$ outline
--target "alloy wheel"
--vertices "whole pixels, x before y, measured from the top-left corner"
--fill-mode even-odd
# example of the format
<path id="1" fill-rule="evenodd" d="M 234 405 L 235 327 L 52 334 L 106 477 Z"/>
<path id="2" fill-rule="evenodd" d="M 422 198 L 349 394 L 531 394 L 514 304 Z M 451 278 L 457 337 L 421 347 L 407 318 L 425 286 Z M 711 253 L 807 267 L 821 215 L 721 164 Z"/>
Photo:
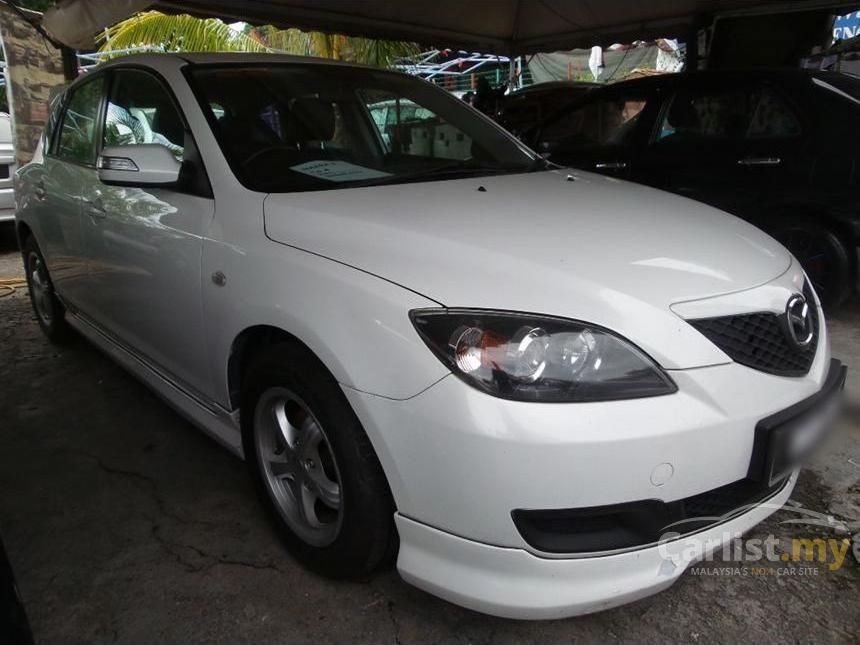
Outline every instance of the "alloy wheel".
<path id="1" fill-rule="evenodd" d="M 262 393 L 255 408 L 253 428 L 257 459 L 267 490 L 283 520 L 300 539 L 314 547 L 325 547 L 334 542 L 340 532 L 343 516 L 341 477 L 329 442 L 321 425 L 302 399 L 285 387 L 272 387 Z"/>
<path id="2" fill-rule="evenodd" d="M 52 299 L 52 291 L 46 268 L 40 256 L 36 252 L 32 252 L 28 255 L 27 264 L 27 275 L 30 286 L 34 308 L 39 316 L 45 324 L 50 324 L 54 315 L 54 309 Z"/>

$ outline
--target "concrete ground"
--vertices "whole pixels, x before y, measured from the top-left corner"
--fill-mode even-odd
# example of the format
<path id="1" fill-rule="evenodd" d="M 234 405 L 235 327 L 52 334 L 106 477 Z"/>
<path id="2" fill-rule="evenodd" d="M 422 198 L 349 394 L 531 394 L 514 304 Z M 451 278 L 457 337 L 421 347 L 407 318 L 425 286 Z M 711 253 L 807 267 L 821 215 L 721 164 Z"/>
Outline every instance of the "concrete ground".
<path id="1" fill-rule="evenodd" d="M 609 641 L 654 642 L 860 642 L 860 567 L 850 555 L 838 571 L 821 568 L 818 575 L 685 575 L 668 591 L 624 607 L 576 619 L 535 623 L 510 621 L 480 615 L 443 602 L 403 583 L 393 571 L 382 572 L 364 583 L 334 583 L 304 571 L 284 550 L 261 512 L 243 465 L 169 409 L 142 386 L 82 339 L 61 349 L 50 345 L 39 331 L 23 291 L 0 299 L 0 526 L 37 639 L 45 643 L 266 643 L 532 643 Z M 839 432 L 803 476 L 793 499 L 804 507 L 856 523 L 860 517 L 860 380 L 849 375 L 851 404 Z M 834 353 L 850 365 L 860 365 L 860 306 L 855 304 L 831 320 Z M 794 516 L 782 510 L 752 532 L 751 536 L 808 536 L 809 530 L 778 523 Z M 0 245 L 0 279 L 21 275 L 20 262 L 9 235 Z"/>

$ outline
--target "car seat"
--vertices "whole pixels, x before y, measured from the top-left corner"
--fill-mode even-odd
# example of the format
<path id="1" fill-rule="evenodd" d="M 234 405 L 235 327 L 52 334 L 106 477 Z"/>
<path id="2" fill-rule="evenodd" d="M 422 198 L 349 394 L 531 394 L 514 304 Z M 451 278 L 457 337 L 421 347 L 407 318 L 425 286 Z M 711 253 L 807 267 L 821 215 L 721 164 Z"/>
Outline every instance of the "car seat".
<path id="1" fill-rule="evenodd" d="M 319 158 L 329 156 L 326 152 L 326 146 L 335 138 L 336 122 L 335 106 L 332 102 L 315 97 L 301 97 L 294 100 L 291 107 L 284 137 L 287 143 L 294 143 L 298 149 L 308 153 L 310 158 Z"/>

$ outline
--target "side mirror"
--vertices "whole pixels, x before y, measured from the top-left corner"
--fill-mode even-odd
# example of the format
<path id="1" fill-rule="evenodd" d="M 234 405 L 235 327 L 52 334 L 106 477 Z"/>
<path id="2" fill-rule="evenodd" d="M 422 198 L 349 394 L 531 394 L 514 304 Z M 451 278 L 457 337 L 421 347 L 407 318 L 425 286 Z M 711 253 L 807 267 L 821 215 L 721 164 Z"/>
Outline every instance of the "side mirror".
<path id="1" fill-rule="evenodd" d="M 181 163 L 168 148 L 160 144 L 142 144 L 137 145 L 106 146 L 102 151 L 97 162 L 98 176 L 101 181 L 110 185 L 133 186 L 174 186 L 179 180 Z"/>

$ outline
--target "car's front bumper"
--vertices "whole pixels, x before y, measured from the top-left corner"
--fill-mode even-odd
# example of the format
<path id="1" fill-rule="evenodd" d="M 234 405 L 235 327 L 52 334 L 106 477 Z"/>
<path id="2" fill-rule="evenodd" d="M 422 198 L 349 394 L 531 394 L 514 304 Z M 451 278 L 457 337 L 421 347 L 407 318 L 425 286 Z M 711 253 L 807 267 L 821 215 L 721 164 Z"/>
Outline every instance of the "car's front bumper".
<path id="1" fill-rule="evenodd" d="M 505 401 L 480 392 L 449 375 L 414 398 L 396 401 L 343 387 L 347 397 L 369 435 L 387 475 L 397 506 L 401 546 L 398 567 L 405 579 L 435 594 L 480 611 L 527 618 L 559 617 L 601 609 L 659 591 L 680 575 L 684 563 L 668 566 L 649 543 L 622 552 L 548 553 L 530 545 L 517 528 L 511 513 L 518 509 L 577 509 L 649 500 L 675 503 L 748 478 L 758 422 L 813 396 L 825 384 L 831 363 L 826 328 L 822 328 L 818 351 L 809 373 L 802 377 L 777 377 L 735 363 L 669 372 L 679 388 L 676 394 L 635 400 L 577 404 L 548 404 Z M 773 511 L 769 506 L 753 508 L 699 534 L 709 537 L 749 529 Z M 771 496 L 770 503 L 779 506 L 788 498 L 795 479 Z"/>
<path id="2" fill-rule="evenodd" d="M 406 581 L 444 599 L 480 612 L 516 619 L 555 619 L 599 611 L 627 603 L 661 591 L 677 580 L 687 567 L 724 542 L 747 531 L 765 519 L 788 500 L 796 482 L 796 472 L 778 493 L 766 502 L 733 519 L 688 538 L 659 546 L 606 556 L 565 559 L 544 558 L 521 549 L 494 546 L 461 538 L 398 515 L 396 521 L 401 543 L 397 569 Z"/>

